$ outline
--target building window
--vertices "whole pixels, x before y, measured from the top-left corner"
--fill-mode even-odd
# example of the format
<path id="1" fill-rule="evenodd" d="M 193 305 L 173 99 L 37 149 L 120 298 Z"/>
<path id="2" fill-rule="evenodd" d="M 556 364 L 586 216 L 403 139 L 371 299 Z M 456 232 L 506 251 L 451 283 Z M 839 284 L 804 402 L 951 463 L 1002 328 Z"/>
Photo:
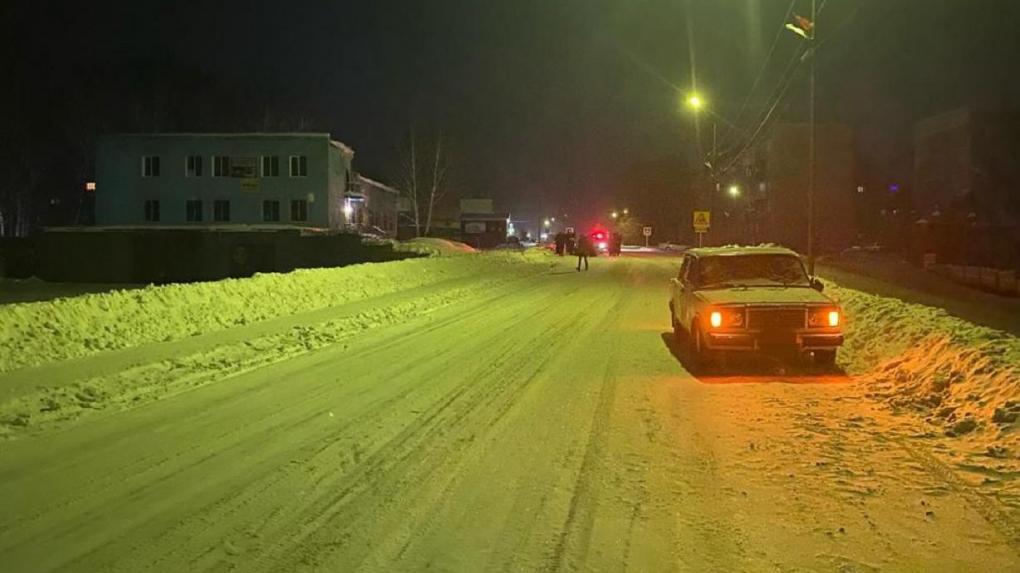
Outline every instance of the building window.
<path id="1" fill-rule="evenodd" d="M 262 177 L 279 177 L 279 156 L 262 156 Z"/>
<path id="2" fill-rule="evenodd" d="M 307 156 L 290 156 L 290 177 L 303 177 L 307 176 Z"/>
<path id="3" fill-rule="evenodd" d="M 202 156 L 186 156 L 186 177 L 198 177 L 202 175 Z"/>
<path id="4" fill-rule="evenodd" d="M 191 222 L 201 222 L 203 219 L 203 208 L 202 201 L 198 200 L 188 200 L 186 203 L 186 221 Z"/>
<path id="5" fill-rule="evenodd" d="M 230 221 L 230 202 L 227 200 L 216 200 L 214 203 L 214 221 L 221 222 Z"/>
<path id="6" fill-rule="evenodd" d="M 230 177 L 230 156 L 213 156 L 213 177 Z"/>
<path id="7" fill-rule="evenodd" d="M 263 222 L 276 222 L 280 220 L 279 205 L 279 201 L 275 200 L 267 200 L 263 202 Z"/>
<path id="8" fill-rule="evenodd" d="M 146 222 L 160 222 L 160 204 L 158 200 L 146 200 L 144 204 L 144 218 Z"/>
<path id="9" fill-rule="evenodd" d="M 159 176 L 159 156 L 143 156 L 142 161 L 142 176 L 146 178 Z"/>
<path id="10" fill-rule="evenodd" d="M 291 221 L 307 221 L 308 217 L 307 206 L 308 204 L 306 200 L 291 200 Z"/>

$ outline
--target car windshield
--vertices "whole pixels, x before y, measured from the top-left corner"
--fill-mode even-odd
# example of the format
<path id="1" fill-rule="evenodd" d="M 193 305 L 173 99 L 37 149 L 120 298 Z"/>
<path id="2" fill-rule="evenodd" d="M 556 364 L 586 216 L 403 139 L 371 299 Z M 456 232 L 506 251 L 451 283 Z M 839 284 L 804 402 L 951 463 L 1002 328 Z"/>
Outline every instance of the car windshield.
<path id="1" fill-rule="evenodd" d="M 795 255 L 773 254 L 750 254 L 746 255 L 705 257 L 699 261 L 699 278 L 698 283 L 701 288 L 722 288 L 744 286 L 810 286 L 809 279 L 799 259 Z"/>

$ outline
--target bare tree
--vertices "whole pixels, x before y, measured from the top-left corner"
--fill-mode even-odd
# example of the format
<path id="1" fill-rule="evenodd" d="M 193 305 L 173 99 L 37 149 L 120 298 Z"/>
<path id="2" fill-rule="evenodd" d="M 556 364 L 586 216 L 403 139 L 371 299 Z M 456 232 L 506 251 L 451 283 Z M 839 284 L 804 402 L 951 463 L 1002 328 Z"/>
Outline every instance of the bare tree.
<path id="1" fill-rule="evenodd" d="M 400 174 L 398 178 L 402 192 L 409 205 L 411 213 L 410 217 L 415 230 L 415 236 L 430 236 L 437 207 L 446 194 L 448 186 L 448 154 L 444 145 L 442 133 L 437 131 L 434 140 L 428 139 L 423 140 L 413 126 L 409 131 L 404 150 L 401 153 Z"/>

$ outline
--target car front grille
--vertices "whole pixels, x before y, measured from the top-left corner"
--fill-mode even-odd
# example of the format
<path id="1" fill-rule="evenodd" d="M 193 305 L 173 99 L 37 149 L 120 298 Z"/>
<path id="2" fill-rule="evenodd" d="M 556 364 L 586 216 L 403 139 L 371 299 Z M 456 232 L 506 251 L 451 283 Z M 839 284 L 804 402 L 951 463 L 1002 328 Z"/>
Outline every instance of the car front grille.
<path id="1" fill-rule="evenodd" d="M 749 328 L 762 329 L 783 329 L 804 328 L 806 321 L 806 312 L 804 308 L 750 308 L 748 311 L 748 317 L 747 324 Z"/>

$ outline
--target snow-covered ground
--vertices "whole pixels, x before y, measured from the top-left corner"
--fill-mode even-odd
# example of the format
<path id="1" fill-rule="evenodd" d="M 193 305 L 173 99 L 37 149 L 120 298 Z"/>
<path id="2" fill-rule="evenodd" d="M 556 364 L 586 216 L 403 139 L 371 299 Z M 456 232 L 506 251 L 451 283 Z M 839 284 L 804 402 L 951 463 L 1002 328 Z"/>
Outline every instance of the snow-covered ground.
<path id="1" fill-rule="evenodd" d="M 0 562 L 13 571 L 342 571 L 359 570 L 908 571 L 1020 571 L 1020 502 L 1016 427 L 1018 339 L 903 300 L 879 297 L 829 283 L 826 289 L 845 305 L 849 331 L 840 373 L 826 374 L 766 362 L 732 374 L 696 377 L 686 372 L 669 332 L 666 289 L 677 259 L 647 255 L 592 259 L 592 271 L 577 273 L 572 259 L 535 252 L 451 256 L 84 297 L 0 308 L 0 419 L 6 440 L 0 444 Z"/>

